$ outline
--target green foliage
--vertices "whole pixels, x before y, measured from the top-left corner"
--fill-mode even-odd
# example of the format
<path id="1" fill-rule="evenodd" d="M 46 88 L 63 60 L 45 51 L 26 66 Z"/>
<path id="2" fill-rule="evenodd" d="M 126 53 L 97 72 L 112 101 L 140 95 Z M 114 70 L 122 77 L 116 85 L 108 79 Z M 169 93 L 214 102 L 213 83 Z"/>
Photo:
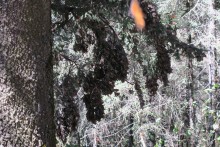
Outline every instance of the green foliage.
<path id="1" fill-rule="evenodd" d="M 163 147 L 164 145 L 164 139 L 160 138 L 154 147 Z"/>
<path id="2" fill-rule="evenodd" d="M 220 136 L 218 136 L 217 139 L 220 143 Z"/>

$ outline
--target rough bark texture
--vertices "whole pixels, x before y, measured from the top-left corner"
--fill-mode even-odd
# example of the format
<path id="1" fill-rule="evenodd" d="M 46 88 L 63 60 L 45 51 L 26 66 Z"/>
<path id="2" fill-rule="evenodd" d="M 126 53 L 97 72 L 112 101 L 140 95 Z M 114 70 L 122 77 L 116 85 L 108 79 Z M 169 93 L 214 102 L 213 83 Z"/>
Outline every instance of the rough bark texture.
<path id="1" fill-rule="evenodd" d="M 55 147 L 54 107 L 52 83 L 53 78 L 52 73 L 51 37 L 50 0 L 39 0 L 35 1 L 29 0 L 12 0 L 8 1 L 4 0 L 0 0 L 0 146 L 20 146 L 24 147 L 39 146 Z"/>

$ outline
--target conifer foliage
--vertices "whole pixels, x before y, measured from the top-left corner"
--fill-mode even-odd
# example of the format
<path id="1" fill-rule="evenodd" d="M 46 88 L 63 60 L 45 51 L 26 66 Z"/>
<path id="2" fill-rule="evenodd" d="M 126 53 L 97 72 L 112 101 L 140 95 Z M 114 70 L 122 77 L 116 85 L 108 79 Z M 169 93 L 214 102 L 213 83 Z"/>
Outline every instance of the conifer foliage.
<path id="1" fill-rule="evenodd" d="M 140 1 L 140 6 L 144 14 L 145 26 L 142 31 L 134 29 L 132 19 L 128 17 L 126 10 L 129 10 L 129 6 L 125 0 L 119 1 L 102 1 L 88 1 L 82 2 L 67 0 L 63 3 L 57 0 L 52 3 L 52 9 L 55 15 L 53 28 L 55 36 L 68 36 L 68 34 L 74 34 L 72 49 L 64 45 L 54 52 L 57 58 L 55 59 L 58 64 L 62 61 L 73 63 L 76 68 L 69 68 L 72 74 L 68 74 L 61 83 L 58 89 L 62 89 L 61 92 L 57 92 L 57 101 L 60 102 L 56 109 L 61 110 L 56 113 L 57 120 L 58 136 L 65 143 L 67 135 L 76 127 L 79 116 L 74 99 L 74 97 L 80 97 L 83 101 L 87 110 L 86 114 L 87 120 L 96 123 L 104 117 L 104 106 L 102 97 L 106 95 L 111 95 L 115 90 L 115 81 L 126 82 L 130 64 L 129 49 L 124 46 L 130 43 L 138 47 L 138 43 L 142 44 L 146 47 L 142 49 L 148 51 L 150 45 L 156 56 L 156 61 L 151 71 L 145 63 L 149 63 L 147 58 L 140 58 L 143 53 L 139 50 L 133 50 L 132 53 L 140 57 L 136 62 L 140 64 L 145 78 L 145 85 L 150 96 L 154 96 L 159 88 L 158 80 L 162 81 L 164 86 L 168 86 L 168 75 L 172 72 L 171 63 L 171 56 L 178 54 L 185 56 L 190 56 L 200 61 L 206 56 L 201 49 L 183 42 L 179 40 L 176 36 L 175 28 L 163 24 L 155 4 L 151 2 Z M 141 108 L 143 108 L 145 103 L 143 96 L 142 85 L 140 80 L 133 78 L 135 89 L 139 98 Z M 143 42 L 136 41 L 127 43 L 124 41 L 132 38 L 135 40 L 134 34 L 144 35 L 147 39 Z M 83 94 L 79 96 L 78 92 L 80 87 L 83 89 Z M 68 52 L 72 52 L 72 54 L 65 54 L 64 48 L 68 48 Z M 67 42 L 72 39 L 66 37 Z M 73 86 L 75 83 L 78 87 Z M 90 3 L 88 5 L 84 3 Z"/>

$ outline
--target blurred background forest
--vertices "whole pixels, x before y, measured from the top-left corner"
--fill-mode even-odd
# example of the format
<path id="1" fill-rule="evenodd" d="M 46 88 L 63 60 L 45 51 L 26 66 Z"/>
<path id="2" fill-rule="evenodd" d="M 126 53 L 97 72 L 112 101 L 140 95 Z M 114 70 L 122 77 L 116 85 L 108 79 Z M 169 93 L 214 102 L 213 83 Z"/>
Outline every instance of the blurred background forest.
<path id="1" fill-rule="evenodd" d="M 141 0 L 140 5 L 145 17 L 145 28 L 141 30 L 137 29 L 129 9 L 130 0 L 52 0 L 53 45 L 54 57 L 56 114 L 57 130 L 59 141 L 59 146 L 109 146 L 130 147 L 134 146 L 151 147 L 167 147 L 220 146 L 220 95 L 219 91 L 220 35 L 220 0 Z"/>

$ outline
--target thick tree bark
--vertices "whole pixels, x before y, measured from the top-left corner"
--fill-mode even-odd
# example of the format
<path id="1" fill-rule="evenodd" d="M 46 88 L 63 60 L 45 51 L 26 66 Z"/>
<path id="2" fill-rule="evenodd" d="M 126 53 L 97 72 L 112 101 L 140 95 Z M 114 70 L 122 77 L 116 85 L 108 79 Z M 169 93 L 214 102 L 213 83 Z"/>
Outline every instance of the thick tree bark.
<path id="1" fill-rule="evenodd" d="M 0 145 L 7 146 L 24 146 L 32 147 L 41 146 L 54 147 L 55 145 L 54 105 L 53 96 L 53 78 L 52 74 L 53 70 L 52 65 L 51 38 L 50 0 L 40 0 L 36 1 L 28 0 L 23 0 L 9 1 L 1 0 L 0 3 Z"/>

